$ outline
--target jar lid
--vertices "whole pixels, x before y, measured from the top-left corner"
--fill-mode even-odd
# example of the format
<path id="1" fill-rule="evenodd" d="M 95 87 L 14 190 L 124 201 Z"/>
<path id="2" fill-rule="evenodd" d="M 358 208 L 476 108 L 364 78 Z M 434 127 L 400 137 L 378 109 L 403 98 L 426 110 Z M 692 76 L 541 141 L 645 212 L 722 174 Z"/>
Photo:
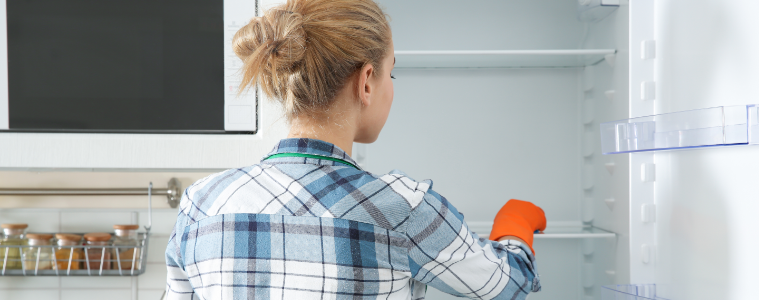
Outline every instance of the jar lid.
<path id="1" fill-rule="evenodd" d="M 88 241 L 100 241 L 100 242 L 104 241 L 108 241 L 111 239 L 111 235 L 108 233 L 88 233 L 84 235 L 84 239 Z"/>
<path id="2" fill-rule="evenodd" d="M 28 224 L 19 223 L 15 224 L 10 223 L 6 223 L 4 224 L 0 224 L 0 227 L 4 229 L 26 229 L 28 226 Z"/>
<path id="3" fill-rule="evenodd" d="M 119 230 L 135 230 L 139 229 L 139 225 L 135 225 L 131 224 L 133 225 L 113 225 L 113 228 Z"/>
<path id="4" fill-rule="evenodd" d="M 82 237 L 80 235 L 63 233 L 57 233 L 59 234 L 55 234 L 56 239 L 63 240 L 73 241 L 77 241 L 81 240 Z"/>
<path id="5" fill-rule="evenodd" d="M 30 233 L 25 236 L 29 239 L 40 240 L 49 240 L 53 238 L 53 235 L 51 234 L 37 233 Z"/>

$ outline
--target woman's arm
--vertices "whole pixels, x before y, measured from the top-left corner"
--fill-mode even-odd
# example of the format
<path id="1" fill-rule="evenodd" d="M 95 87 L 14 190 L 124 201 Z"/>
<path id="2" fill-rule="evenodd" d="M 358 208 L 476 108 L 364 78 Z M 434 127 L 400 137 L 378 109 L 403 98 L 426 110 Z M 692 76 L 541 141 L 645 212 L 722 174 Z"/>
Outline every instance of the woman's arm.
<path id="1" fill-rule="evenodd" d="M 469 230 L 460 213 L 443 197 L 432 190 L 428 190 L 421 203 L 413 210 L 406 228 L 406 234 L 411 244 L 409 254 L 412 275 L 416 280 L 453 295 L 475 299 L 525 299 L 528 293 L 540 290 L 539 278 L 534 265 L 534 257 L 530 248 L 522 239 L 514 236 L 505 236 L 498 242 L 480 238 Z"/>

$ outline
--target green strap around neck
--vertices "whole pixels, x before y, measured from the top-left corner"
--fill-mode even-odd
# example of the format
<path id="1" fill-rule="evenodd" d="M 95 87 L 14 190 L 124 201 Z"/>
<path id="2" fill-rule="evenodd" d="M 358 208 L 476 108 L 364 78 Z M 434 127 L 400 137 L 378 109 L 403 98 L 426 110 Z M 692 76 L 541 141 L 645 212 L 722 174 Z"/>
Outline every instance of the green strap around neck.
<path id="1" fill-rule="evenodd" d="M 308 154 L 298 153 L 278 153 L 280 154 L 275 154 L 268 157 L 263 160 L 266 160 L 275 158 L 286 157 L 298 157 L 318 159 L 333 161 L 343 163 L 360 170 L 357 166 L 347 161 L 341 159 L 325 156 Z"/>

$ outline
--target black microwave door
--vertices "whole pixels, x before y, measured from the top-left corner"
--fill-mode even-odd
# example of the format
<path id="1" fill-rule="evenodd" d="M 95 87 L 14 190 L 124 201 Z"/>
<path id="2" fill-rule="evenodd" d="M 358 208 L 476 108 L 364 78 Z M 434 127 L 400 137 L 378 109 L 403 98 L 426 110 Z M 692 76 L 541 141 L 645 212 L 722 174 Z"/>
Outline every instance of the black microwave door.
<path id="1" fill-rule="evenodd" d="M 9 113 L 10 130 L 27 131 L 224 133 L 223 1 L 177 0 L 170 1 L 122 0 L 97 1 L 93 0 L 26 0 L 7 2 Z"/>

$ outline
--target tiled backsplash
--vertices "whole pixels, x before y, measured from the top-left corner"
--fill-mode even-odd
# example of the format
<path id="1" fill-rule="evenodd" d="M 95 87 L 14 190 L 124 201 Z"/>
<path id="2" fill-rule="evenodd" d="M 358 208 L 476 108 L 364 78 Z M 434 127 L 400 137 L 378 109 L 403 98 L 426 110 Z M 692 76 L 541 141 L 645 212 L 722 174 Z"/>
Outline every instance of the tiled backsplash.
<path id="1" fill-rule="evenodd" d="M 165 286 L 166 272 L 164 253 L 168 239 L 176 219 L 177 209 L 153 209 L 152 227 L 147 254 L 147 267 L 145 273 L 136 277 L 38 277 L 0 276 L 0 299 L 99 300 L 157 300 L 161 298 Z M 19 208 L 17 209 L 0 209 L 0 223 L 29 223 L 28 232 L 112 232 L 113 224 L 129 224 L 137 220 L 142 227 L 148 225 L 148 209 L 53 209 Z M 139 230 L 144 232 L 144 227 Z"/>

